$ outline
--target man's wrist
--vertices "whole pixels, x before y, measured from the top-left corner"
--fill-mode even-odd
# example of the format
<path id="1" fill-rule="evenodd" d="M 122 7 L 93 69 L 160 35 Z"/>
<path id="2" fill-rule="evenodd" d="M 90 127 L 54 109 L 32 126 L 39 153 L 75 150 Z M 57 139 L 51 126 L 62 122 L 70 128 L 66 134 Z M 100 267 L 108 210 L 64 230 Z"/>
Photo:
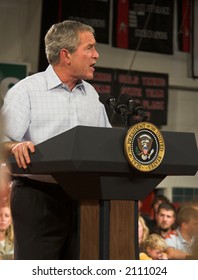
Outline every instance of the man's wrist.
<path id="1" fill-rule="evenodd" d="M 3 142 L 2 145 L 2 150 L 3 150 L 2 152 L 5 158 L 6 158 L 10 155 L 12 154 L 12 149 L 20 142 L 12 141 L 5 141 L 7 142 Z"/>

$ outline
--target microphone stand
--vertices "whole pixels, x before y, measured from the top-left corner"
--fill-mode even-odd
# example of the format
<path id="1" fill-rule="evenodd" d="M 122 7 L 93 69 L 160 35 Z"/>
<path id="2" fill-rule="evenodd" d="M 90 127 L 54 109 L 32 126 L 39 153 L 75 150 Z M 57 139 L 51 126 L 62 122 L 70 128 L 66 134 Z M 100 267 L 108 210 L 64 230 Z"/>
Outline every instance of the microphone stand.
<path id="1" fill-rule="evenodd" d="M 130 128 L 131 124 L 131 117 L 133 114 L 132 110 L 125 105 L 127 104 L 122 103 L 118 103 L 115 107 L 115 108 L 114 112 L 120 114 L 123 120 L 125 128 L 128 129 Z"/>
<path id="2" fill-rule="evenodd" d="M 124 121 L 123 120 L 124 124 L 124 126 L 127 130 L 128 129 L 131 127 L 131 118 L 133 114 L 130 112 L 124 112 L 122 115 L 122 117 Z"/>
<path id="3" fill-rule="evenodd" d="M 138 114 L 133 114 L 135 113 L 130 110 L 123 112 L 121 115 L 124 121 L 123 120 L 125 128 L 128 129 L 131 127 L 131 119 L 133 115 L 137 115 Z M 139 122 L 143 122 L 147 120 L 148 116 L 144 114 L 143 114 L 139 115 L 140 120 L 139 121 Z"/>

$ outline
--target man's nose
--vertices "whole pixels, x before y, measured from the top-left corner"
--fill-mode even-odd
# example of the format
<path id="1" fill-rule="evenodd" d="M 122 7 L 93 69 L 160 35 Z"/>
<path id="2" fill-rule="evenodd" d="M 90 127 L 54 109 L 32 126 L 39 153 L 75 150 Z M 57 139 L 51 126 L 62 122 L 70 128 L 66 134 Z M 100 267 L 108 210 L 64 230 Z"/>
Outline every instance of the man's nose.
<path id="1" fill-rule="evenodd" d="M 99 54 L 96 49 L 94 49 L 94 53 L 93 54 L 94 58 L 98 59 L 99 58 Z"/>

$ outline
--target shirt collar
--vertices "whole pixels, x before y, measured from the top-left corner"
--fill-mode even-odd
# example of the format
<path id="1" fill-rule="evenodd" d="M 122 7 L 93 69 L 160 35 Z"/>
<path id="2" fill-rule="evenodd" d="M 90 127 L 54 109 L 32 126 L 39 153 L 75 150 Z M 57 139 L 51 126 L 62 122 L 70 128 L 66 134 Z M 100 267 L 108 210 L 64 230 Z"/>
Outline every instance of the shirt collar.
<path id="1" fill-rule="evenodd" d="M 52 66 L 53 65 L 49 65 L 45 71 L 46 75 L 47 85 L 48 90 L 55 88 L 61 85 L 62 87 L 63 83 L 62 82 L 55 72 Z M 79 80 L 77 84 L 74 89 L 77 88 L 81 89 L 81 90 L 85 95 L 86 91 L 85 93 L 85 87 L 84 82 L 83 80 Z"/>
<path id="2" fill-rule="evenodd" d="M 53 65 L 49 65 L 46 70 L 45 73 L 46 73 L 47 87 L 48 90 L 52 89 L 56 87 L 57 87 L 63 83 L 61 81 L 55 72 L 52 66 Z"/>

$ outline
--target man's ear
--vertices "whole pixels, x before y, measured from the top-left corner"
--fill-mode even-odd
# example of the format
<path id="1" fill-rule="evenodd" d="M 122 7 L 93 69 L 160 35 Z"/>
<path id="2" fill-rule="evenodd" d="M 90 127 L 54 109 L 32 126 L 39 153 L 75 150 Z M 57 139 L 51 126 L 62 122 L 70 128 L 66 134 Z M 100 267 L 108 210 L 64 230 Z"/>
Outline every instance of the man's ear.
<path id="1" fill-rule="evenodd" d="M 60 52 L 60 60 L 63 61 L 65 61 L 68 65 L 70 62 L 71 55 L 70 52 L 66 49 L 61 49 Z"/>

